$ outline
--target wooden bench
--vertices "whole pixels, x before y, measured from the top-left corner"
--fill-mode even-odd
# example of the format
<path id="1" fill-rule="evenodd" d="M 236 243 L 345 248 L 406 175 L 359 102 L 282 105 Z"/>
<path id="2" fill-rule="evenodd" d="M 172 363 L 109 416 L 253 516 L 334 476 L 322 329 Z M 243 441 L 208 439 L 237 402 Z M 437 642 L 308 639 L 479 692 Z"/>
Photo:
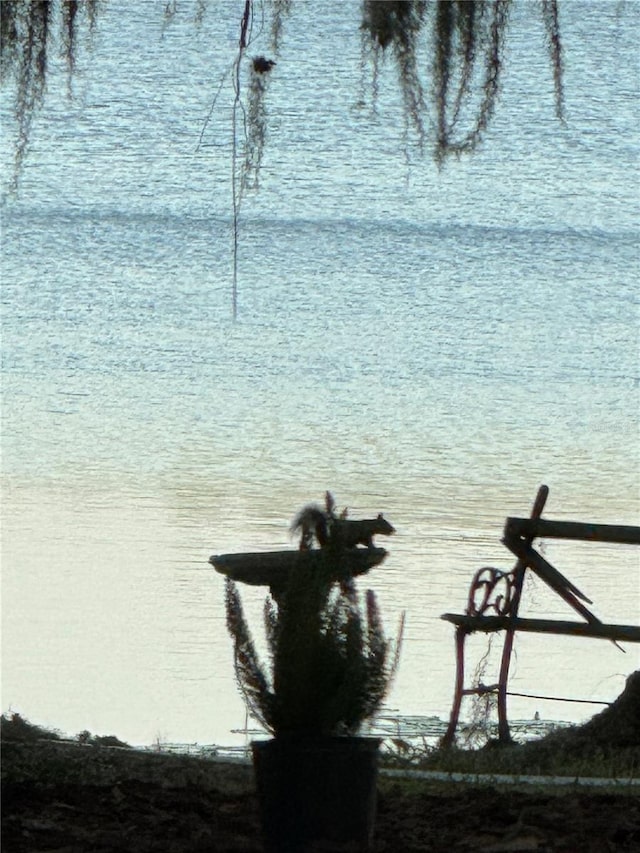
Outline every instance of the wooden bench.
<path id="1" fill-rule="evenodd" d="M 507 716 L 507 684 L 515 631 L 559 634 L 607 639 L 611 641 L 640 642 L 640 627 L 603 623 L 585 606 L 593 603 L 532 546 L 536 538 L 551 538 L 636 545 L 640 544 L 640 527 L 546 520 L 541 517 L 550 490 L 543 484 L 539 489 L 530 518 L 507 518 L 502 542 L 518 559 L 511 572 L 503 572 L 493 568 L 482 568 L 475 573 L 470 588 L 465 614 L 444 613 L 441 618 L 456 625 L 456 680 L 453 706 L 448 727 L 442 742 L 445 747 L 454 744 L 462 700 L 465 695 L 480 695 L 492 692 L 497 694 L 498 738 L 500 742 L 511 742 Z M 498 684 L 464 688 L 464 648 L 467 635 L 476 632 L 492 632 L 505 630 Z M 546 583 L 583 618 L 583 622 L 520 618 L 518 614 L 525 574 L 528 568 Z"/>

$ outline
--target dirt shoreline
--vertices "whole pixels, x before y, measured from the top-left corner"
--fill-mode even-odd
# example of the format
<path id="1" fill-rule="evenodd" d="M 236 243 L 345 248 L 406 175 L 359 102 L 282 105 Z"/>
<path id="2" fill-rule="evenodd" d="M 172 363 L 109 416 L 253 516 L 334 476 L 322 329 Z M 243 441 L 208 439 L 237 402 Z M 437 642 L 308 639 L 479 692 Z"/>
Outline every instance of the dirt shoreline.
<path id="1" fill-rule="evenodd" d="M 204 853 L 261 853 L 260 825 L 251 764 L 240 762 L 57 741 L 4 742 L 2 762 L 3 785 L 2 853 Z M 410 782 L 380 777 L 374 853 L 420 853 L 444 851 L 459 853 L 607 853 L 640 850 L 640 789 L 629 787 L 616 792 L 578 789 L 512 790 L 502 787 L 416 780 Z"/>
<path id="2" fill-rule="evenodd" d="M 65 741 L 16 715 L 2 719 L 2 853 L 244 853 L 262 853 L 259 813 L 252 766 L 246 762 L 131 749 L 114 737 L 95 737 L 84 731 L 75 741 Z M 480 784 L 419 778 L 411 772 L 398 779 L 380 774 L 374 853 L 638 853 L 640 849 L 640 785 L 623 785 L 612 788 L 558 787 L 517 787 L 497 784 L 497 774 L 614 776 L 640 779 L 640 671 L 630 675 L 624 691 L 613 704 L 580 727 L 553 732 L 539 741 L 518 745 L 489 745 L 480 751 L 448 750 L 424 755 L 410 768 L 494 774 L 491 782 Z"/>

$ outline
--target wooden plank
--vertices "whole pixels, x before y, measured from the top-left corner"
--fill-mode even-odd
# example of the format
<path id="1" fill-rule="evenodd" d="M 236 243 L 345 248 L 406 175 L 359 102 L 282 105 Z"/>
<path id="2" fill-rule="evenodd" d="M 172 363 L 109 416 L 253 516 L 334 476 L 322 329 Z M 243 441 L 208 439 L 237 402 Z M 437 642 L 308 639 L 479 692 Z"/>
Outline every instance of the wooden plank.
<path id="1" fill-rule="evenodd" d="M 507 713 L 507 686 L 510 662 L 515 635 L 514 630 L 510 629 L 506 631 L 502 654 L 498 681 L 499 683 L 497 700 L 499 741 L 507 743 L 511 740 L 509 729 Z M 512 600 L 510 607 L 510 615 L 515 619 L 518 615 L 519 607 L 527 564 L 524 560 L 519 558 L 513 570 L 514 579 Z M 531 519 L 539 519 L 542 515 L 549 493 L 549 487 L 543 484 L 539 488 L 531 512 Z M 520 541 L 525 545 L 530 546 L 533 539 L 526 537 Z"/>
<path id="2" fill-rule="evenodd" d="M 506 537 L 525 538 L 531 540 L 535 538 L 558 538 L 572 540 L 594 541 L 621 544 L 640 545 L 640 527 L 620 525 L 597 524 L 569 521 L 507 517 L 504 531 Z"/>
<path id="3" fill-rule="evenodd" d="M 640 627 L 624 625 L 599 623 L 595 624 L 574 622 L 561 620 L 548 620 L 501 616 L 469 616 L 465 614 L 457 614 L 445 613 L 440 618 L 470 632 L 480 632 L 489 633 L 501 630 L 511 630 L 538 633 L 546 633 L 568 635 L 631 642 L 640 642 Z"/>
<path id="4" fill-rule="evenodd" d="M 587 618 L 589 612 L 577 602 L 578 598 L 590 604 L 594 603 L 552 565 L 529 545 L 522 540 L 504 537 L 503 543 L 515 555 L 529 567 L 535 571 L 542 579 L 575 609 Z"/>

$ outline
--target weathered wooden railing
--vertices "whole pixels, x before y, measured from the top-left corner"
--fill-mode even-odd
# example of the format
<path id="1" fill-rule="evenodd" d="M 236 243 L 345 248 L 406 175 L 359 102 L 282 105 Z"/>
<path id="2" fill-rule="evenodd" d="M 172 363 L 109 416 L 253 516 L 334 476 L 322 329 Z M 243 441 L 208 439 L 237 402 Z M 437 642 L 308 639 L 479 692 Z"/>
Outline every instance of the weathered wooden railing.
<path id="1" fill-rule="evenodd" d="M 538 552 L 531 546 L 537 537 L 639 545 L 640 541 L 640 527 L 546 520 L 541 517 L 549 492 L 546 486 L 541 485 L 529 519 L 507 518 L 502 542 L 518 559 L 511 572 L 502 572 L 493 568 L 483 568 L 476 572 L 471 584 L 466 612 L 462 614 L 445 613 L 442 618 L 456 625 L 456 680 L 453 705 L 448 728 L 443 740 L 444 746 L 453 745 L 463 696 L 497 693 L 498 727 L 499 742 L 511 741 L 507 716 L 507 684 L 515 631 L 550 633 L 606 639 L 613 641 L 640 642 L 640 627 L 603 623 L 585 605 L 593 603 Z M 464 648 L 467 635 L 474 632 L 493 632 L 501 630 L 505 632 L 498 683 L 464 688 Z M 518 614 L 525 574 L 528 568 L 543 580 L 586 621 L 582 622 L 520 618 Z"/>

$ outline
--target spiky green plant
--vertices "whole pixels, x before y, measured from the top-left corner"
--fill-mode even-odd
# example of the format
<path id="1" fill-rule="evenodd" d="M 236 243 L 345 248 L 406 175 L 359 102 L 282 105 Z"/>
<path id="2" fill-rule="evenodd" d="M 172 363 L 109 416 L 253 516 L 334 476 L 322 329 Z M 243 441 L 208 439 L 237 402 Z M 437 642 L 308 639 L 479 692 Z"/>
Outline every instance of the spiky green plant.
<path id="1" fill-rule="evenodd" d="M 371 590 L 366 592 L 366 606 L 362 608 L 354 582 L 350 577 L 336 584 L 333 580 L 339 573 L 339 555 L 328 553 L 321 568 L 308 569 L 302 558 L 278 604 L 267 597 L 264 613 L 270 667 L 265 667 L 258 653 L 245 617 L 239 592 L 233 581 L 226 580 L 227 625 L 234 644 L 234 661 L 237 681 L 250 713 L 262 725 L 276 736 L 297 733 L 312 735 L 356 734 L 366 720 L 375 715 L 385 698 L 398 665 L 403 629 L 402 617 L 395 643 L 386 639 L 375 595 Z"/>

